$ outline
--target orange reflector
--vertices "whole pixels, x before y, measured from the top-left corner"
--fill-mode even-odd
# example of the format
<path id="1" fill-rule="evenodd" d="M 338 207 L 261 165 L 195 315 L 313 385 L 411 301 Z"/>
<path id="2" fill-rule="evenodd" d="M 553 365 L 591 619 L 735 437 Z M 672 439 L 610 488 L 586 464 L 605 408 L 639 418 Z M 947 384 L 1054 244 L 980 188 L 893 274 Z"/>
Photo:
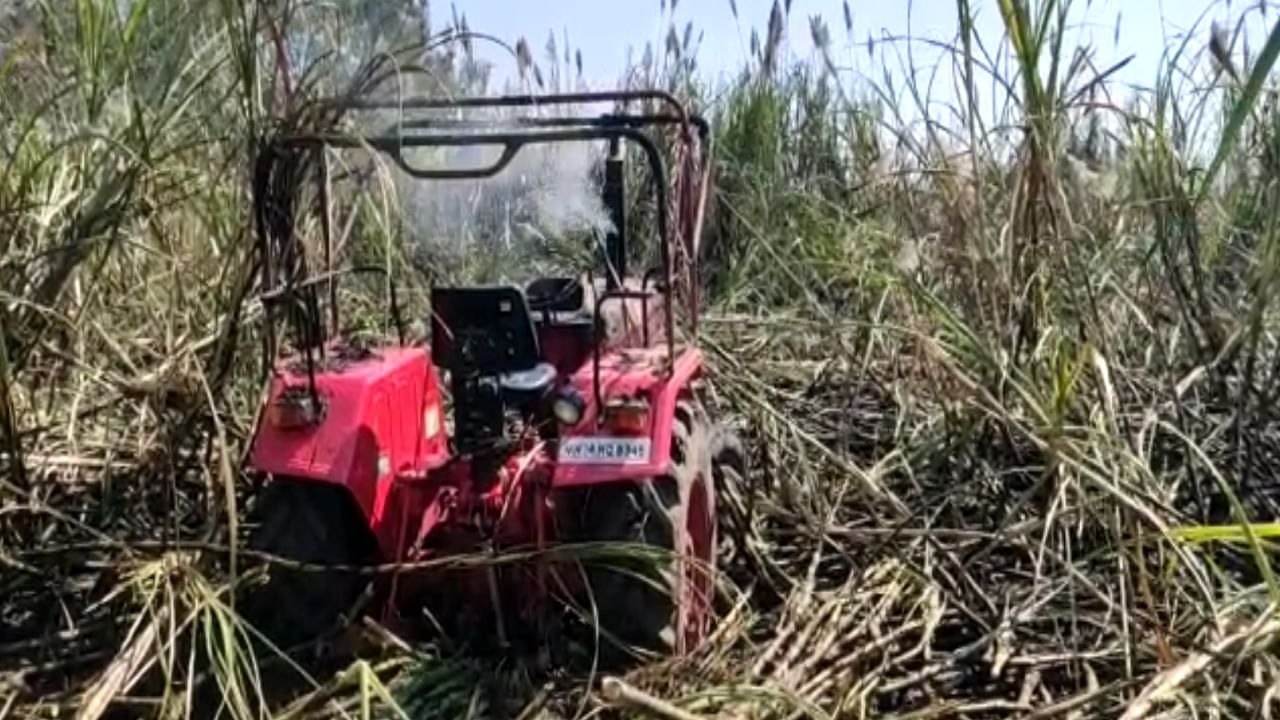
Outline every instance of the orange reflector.
<path id="1" fill-rule="evenodd" d="M 615 400 L 607 402 L 604 408 L 604 425 L 617 433 L 636 435 L 647 434 L 649 429 L 649 405 L 645 400 Z"/>

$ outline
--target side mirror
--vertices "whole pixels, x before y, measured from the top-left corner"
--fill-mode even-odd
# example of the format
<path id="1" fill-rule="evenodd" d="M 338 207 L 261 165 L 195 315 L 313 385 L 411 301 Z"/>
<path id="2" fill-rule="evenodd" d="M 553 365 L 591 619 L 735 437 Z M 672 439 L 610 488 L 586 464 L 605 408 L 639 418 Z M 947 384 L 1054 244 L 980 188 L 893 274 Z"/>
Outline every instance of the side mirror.
<path id="1" fill-rule="evenodd" d="M 585 302 L 584 286 L 575 278 L 538 278 L 529 283 L 525 291 L 527 302 L 531 312 L 570 312 L 580 310 Z"/>

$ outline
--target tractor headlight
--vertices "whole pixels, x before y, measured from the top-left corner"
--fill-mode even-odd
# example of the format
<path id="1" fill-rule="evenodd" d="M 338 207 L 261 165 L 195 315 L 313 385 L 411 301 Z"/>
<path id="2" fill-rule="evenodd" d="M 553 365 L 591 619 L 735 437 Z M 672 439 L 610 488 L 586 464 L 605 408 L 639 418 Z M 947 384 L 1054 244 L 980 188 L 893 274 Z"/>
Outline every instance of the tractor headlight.
<path id="1" fill-rule="evenodd" d="M 581 419 L 585 408 L 585 400 L 578 392 L 570 388 L 565 388 L 557 392 L 551 403 L 551 413 L 556 420 L 563 425 L 568 426 L 576 425 Z"/>

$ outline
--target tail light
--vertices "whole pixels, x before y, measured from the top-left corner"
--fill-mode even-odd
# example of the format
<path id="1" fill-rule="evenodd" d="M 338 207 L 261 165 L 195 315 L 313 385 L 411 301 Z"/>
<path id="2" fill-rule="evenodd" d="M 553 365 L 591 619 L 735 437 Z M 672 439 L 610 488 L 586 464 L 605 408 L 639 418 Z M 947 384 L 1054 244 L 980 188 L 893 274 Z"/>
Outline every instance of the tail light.
<path id="1" fill-rule="evenodd" d="M 606 402 L 603 411 L 603 424 L 611 430 L 617 433 L 627 435 L 643 435 L 648 433 L 650 410 L 648 401 L 642 398 L 612 399 Z"/>

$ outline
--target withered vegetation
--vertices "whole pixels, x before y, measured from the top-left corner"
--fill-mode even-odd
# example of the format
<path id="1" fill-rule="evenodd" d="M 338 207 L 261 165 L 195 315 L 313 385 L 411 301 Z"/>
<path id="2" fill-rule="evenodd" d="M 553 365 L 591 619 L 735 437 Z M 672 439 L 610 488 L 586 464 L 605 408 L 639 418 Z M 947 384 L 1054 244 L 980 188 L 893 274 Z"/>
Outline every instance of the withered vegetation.
<path id="1" fill-rule="evenodd" d="M 935 68 L 915 68 L 909 38 L 871 38 L 847 2 L 841 18 L 798 18 L 780 2 L 750 35 L 751 62 L 726 83 L 709 85 L 697 64 L 699 28 L 673 23 L 662 47 L 647 47 L 625 83 L 672 90 L 713 121 L 716 167 L 704 257 L 712 307 L 702 326 L 714 407 L 748 438 L 753 472 L 720 492 L 724 584 L 715 636 L 694 656 L 643 665 L 603 692 L 596 677 L 541 675 L 528 666 L 406 644 L 370 621 L 352 628 L 352 664 L 310 677 L 314 690 L 286 707 L 265 707 L 259 671 L 278 659 L 253 656 L 229 589 L 252 574 L 256 558 L 231 552 L 257 488 L 238 471 L 263 384 L 249 187 L 255 140 L 271 129 L 331 126 L 314 99 L 389 82 L 430 94 L 485 88 L 490 79 L 472 54 L 484 30 L 406 2 L 72 0 L 9 4 L 0 14 L 0 718 L 183 717 L 220 704 L 228 717 L 440 717 L 924 718 L 1259 717 L 1280 689 L 1280 588 L 1272 567 L 1280 468 L 1280 355 L 1275 330 L 1280 244 L 1280 120 L 1272 75 L 1280 33 L 1254 39 L 1256 56 L 1229 30 L 1267 3 L 1217 7 L 1226 22 L 1169 48 L 1161 74 L 1127 95 L 1067 22 L 1072 0 L 955 0 L 955 28 Z M 410 317 L 425 318 L 424 289 L 439 274 L 492 271 L 405 239 L 395 194 L 364 205 L 347 249 L 393 270 Z M 584 60 L 553 33 L 542 60 L 523 38 L 510 51 L 528 90 L 576 87 Z M 347 286 L 362 332 L 388 332 L 377 282 Z M 974 11 L 1001 14 L 1004 38 L 978 38 L 972 20 Z M 809 23 L 813 48 L 787 49 L 785 25 Z M 855 57 L 893 71 L 871 78 L 850 69 Z M 932 75 L 952 90 L 943 102 L 930 97 Z"/>

